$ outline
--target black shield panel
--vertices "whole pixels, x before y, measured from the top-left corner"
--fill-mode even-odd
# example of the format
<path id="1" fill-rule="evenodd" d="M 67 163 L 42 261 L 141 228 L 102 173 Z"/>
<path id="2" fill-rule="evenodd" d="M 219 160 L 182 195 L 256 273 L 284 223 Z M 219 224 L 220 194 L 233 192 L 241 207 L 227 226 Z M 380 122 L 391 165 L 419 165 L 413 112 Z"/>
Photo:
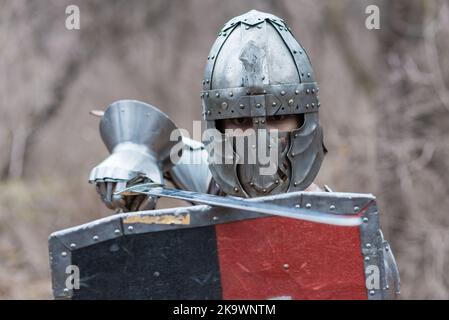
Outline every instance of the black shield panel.
<path id="1" fill-rule="evenodd" d="M 72 252 L 72 263 L 80 269 L 80 289 L 73 292 L 72 299 L 221 299 L 220 279 L 214 226 L 164 231 L 142 234 L 128 235 L 76 250 Z"/>

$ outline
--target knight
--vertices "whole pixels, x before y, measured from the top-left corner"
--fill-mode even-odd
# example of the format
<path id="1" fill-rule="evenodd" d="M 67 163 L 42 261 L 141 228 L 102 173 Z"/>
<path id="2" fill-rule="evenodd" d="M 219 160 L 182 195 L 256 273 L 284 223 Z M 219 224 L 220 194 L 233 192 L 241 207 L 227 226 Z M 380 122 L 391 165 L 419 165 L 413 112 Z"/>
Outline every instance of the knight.
<path id="1" fill-rule="evenodd" d="M 327 151 L 323 141 L 323 131 L 319 121 L 319 90 L 309 57 L 284 20 L 274 15 L 253 10 L 228 21 L 222 27 L 207 57 L 201 92 L 202 113 L 207 130 L 214 130 L 220 139 L 215 139 L 215 146 L 224 147 L 230 141 L 235 141 L 236 135 L 232 132 L 244 132 L 251 129 L 253 133 L 276 130 L 276 136 L 255 136 L 256 143 L 248 147 L 249 153 L 258 151 L 261 145 L 270 149 L 275 149 L 276 167 L 267 174 L 262 172 L 266 164 L 239 161 L 243 156 L 233 145 L 223 156 L 231 161 L 210 161 L 209 141 L 196 141 L 184 136 L 182 140 L 183 147 L 179 163 L 171 163 L 172 149 L 176 142 L 167 138 L 177 128 L 168 117 L 155 107 L 138 101 L 124 100 L 116 102 L 107 109 L 100 123 L 100 133 L 111 155 L 91 171 L 89 182 L 95 185 L 102 200 L 108 208 L 124 212 L 156 209 L 157 197 L 145 195 L 130 195 L 116 191 L 144 182 L 164 184 L 170 181 L 176 188 L 202 193 L 245 198 L 257 198 L 301 191 L 306 192 L 333 192 L 325 185 L 322 189 L 314 182 Z M 397 268 L 390 251 L 385 263 L 385 273 L 391 287 L 398 287 Z M 251 134 L 245 136 L 245 142 L 250 141 Z M 182 159 L 195 159 L 194 163 Z"/>
<path id="2" fill-rule="evenodd" d="M 254 197 L 303 190 L 321 190 L 314 182 L 326 152 L 323 140 L 322 128 L 319 123 L 319 91 L 308 55 L 305 50 L 295 39 L 283 20 L 273 15 L 253 10 L 227 22 L 221 30 L 207 58 L 201 95 L 206 129 L 214 129 L 224 133 L 226 129 L 279 129 L 279 161 L 278 170 L 270 176 L 254 176 L 255 165 L 242 165 L 208 162 L 206 149 L 203 144 L 187 138 L 183 138 L 185 158 L 198 158 L 202 164 L 173 166 L 164 172 L 164 177 L 180 188 L 202 192 L 210 192 L 241 197 Z M 155 203 L 139 197 L 128 198 L 113 195 L 117 184 L 127 184 L 138 176 L 144 179 L 151 179 L 154 175 L 142 159 L 136 159 L 137 153 L 126 148 L 120 153 L 125 155 L 119 159 L 115 156 L 106 160 L 92 170 L 89 181 L 95 184 L 102 199 L 110 209 L 120 208 L 126 211 L 153 207 Z M 139 112 L 145 112 L 141 102 L 138 107 L 131 101 L 118 101 L 112 108 L 119 106 L 136 119 L 140 119 Z M 167 136 L 156 121 L 147 123 L 154 137 L 155 132 L 161 136 Z M 111 127 L 101 124 L 102 135 L 107 145 L 108 135 L 113 135 Z M 129 122 L 123 125 L 131 126 Z"/>

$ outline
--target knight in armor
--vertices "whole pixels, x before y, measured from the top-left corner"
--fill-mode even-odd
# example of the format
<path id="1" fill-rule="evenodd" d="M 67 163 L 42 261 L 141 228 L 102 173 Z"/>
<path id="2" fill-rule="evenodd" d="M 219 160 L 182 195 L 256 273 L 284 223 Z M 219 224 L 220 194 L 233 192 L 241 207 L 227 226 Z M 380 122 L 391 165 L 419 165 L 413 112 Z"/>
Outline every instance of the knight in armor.
<path id="1" fill-rule="evenodd" d="M 322 190 L 313 182 L 319 170 L 326 150 L 323 143 L 323 134 L 319 122 L 319 89 L 315 81 L 311 63 L 304 49 L 295 39 L 283 20 L 273 15 L 254 10 L 232 19 L 224 25 L 207 58 L 201 96 L 206 127 L 223 133 L 227 129 L 279 130 L 278 153 L 278 169 L 271 175 L 259 175 L 258 164 L 208 163 L 206 150 L 202 143 L 184 137 L 184 157 L 202 159 L 202 165 L 175 165 L 164 172 L 164 177 L 182 189 L 243 197 L 256 197 L 303 190 L 314 191 Z M 162 177 L 153 178 L 156 171 L 146 168 L 143 156 L 131 147 L 120 152 L 121 158 L 109 158 L 91 171 L 90 182 L 95 184 L 102 199 L 108 208 L 129 211 L 152 208 L 156 203 L 144 196 L 130 197 L 113 195 L 118 185 L 127 185 L 131 182 L 146 180 L 162 182 Z M 120 101 L 115 104 L 135 113 L 145 112 L 144 108 L 137 107 L 132 102 Z M 102 132 L 103 138 L 112 133 Z"/>
<path id="2" fill-rule="evenodd" d="M 222 28 L 209 53 L 202 82 L 202 113 L 207 129 L 216 130 L 222 138 L 219 142 L 224 145 L 236 137 L 227 134 L 229 129 L 254 129 L 254 132 L 276 129 L 278 133 L 275 141 L 268 137 L 265 146 L 276 145 L 277 167 L 269 174 L 261 174 L 261 166 L 258 162 L 249 164 L 236 161 L 242 156 L 233 148 L 231 154 L 232 161 L 213 162 L 208 160 L 209 152 L 205 144 L 185 137 L 181 138 L 184 146 L 181 158 L 196 159 L 194 165 L 185 160 L 175 164 L 170 163 L 170 149 L 174 143 L 165 142 L 176 127 L 164 114 L 155 108 L 141 102 L 125 100 L 112 104 L 101 121 L 100 127 L 101 135 L 112 155 L 92 170 L 89 180 L 96 188 L 107 207 L 125 212 L 154 209 L 156 205 L 155 197 L 117 194 L 116 191 L 142 182 L 152 182 L 163 185 L 169 179 L 176 188 L 210 194 L 251 198 L 298 191 L 331 191 L 326 186 L 323 190 L 314 183 L 327 150 L 323 142 L 323 131 L 319 122 L 319 91 L 310 60 L 304 48 L 295 39 L 288 25 L 281 19 L 273 15 L 253 10 L 228 21 Z M 261 144 L 258 136 L 254 153 Z"/>

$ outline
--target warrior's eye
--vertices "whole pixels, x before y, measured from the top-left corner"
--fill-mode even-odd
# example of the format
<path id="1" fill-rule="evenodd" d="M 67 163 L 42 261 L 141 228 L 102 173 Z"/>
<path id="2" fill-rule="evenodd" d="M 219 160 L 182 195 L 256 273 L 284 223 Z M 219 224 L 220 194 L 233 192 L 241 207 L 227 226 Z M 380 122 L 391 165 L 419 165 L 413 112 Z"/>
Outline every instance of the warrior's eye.
<path id="1" fill-rule="evenodd" d="M 252 127 L 252 118 L 237 118 L 218 120 L 216 122 L 216 127 L 221 133 L 225 133 L 226 128 L 227 129 L 240 129 L 244 131 Z"/>
<path id="2" fill-rule="evenodd" d="M 304 123 L 304 115 L 302 114 L 289 114 L 285 115 L 275 115 L 268 117 L 267 118 L 267 126 L 270 130 L 273 129 L 277 129 L 281 131 L 290 131 L 302 127 Z"/>
<path id="3" fill-rule="evenodd" d="M 281 121 L 285 119 L 286 118 L 285 115 L 274 115 L 276 116 L 272 116 L 271 119 L 271 120 L 276 121 Z"/>
<path id="4" fill-rule="evenodd" d="M 233 124 L 238 125 L 243 125 L 248 124 L 250 119 L 248 118 L 234 118 L 236 119 L 232 119 Z"/>

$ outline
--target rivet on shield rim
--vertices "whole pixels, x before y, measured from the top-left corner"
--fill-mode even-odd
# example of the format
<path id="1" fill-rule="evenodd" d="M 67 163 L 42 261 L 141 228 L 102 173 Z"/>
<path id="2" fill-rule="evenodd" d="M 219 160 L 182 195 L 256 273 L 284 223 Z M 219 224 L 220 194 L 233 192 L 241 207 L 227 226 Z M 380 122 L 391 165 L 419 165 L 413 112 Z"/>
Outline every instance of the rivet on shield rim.
<path id="1" fill-rule="evenodd" d="M 330 208 L 331 211 L 334 211 L 336 209 L 335 205 L 331 205 Z"/>
<path id="2" fill-rule="evenodd" d="M 357 206 L 354 207 L 354 212 L 359 212 L 360 210 L 361 209 Z"/>
<path id="3" fill-rule="evenodd" d="M 235 192 L 238 192 L 239 190 L 236 186 L 234 189 Z"/>
<path id="4" fill-rule="evenodd" d="M 287 270 L 289 269 L 289 264 L 284 264 L 283 267 L 286 271 Z"/>
<path id="5" fill-rule="evenodd" d="M 219 218 L 216 216 L 214 216 L 213 219 L 215 221 L 217 221 Z"/>
<path id="6" fill-rule="evenodd" d="M 99 237 L 96 235 L 94 236 L 93 237 L 92 239 L 95 241 L 98 241 Z"/>
<path id="7" fill-rule="evenodd" d="M 369 222 L 368 221 L 368 218 L 366 217 L 365 217 L 361 220 L 365 223 Z"/>
<path id="8" fill-rule="evenodd" d="M 375 291 L 374 290 L 370 290 L 369 293 L 370 295 L 374 295 L 375 293 Z"/>
<path id="9" fill-rule="evenodd" d="M 134 228 L 132 227 L 134 226 L 128 226 L 127 230 L 128 228 L 128 231 L 132 232 Z"/>
<path id="10" fill-rule="evenodd" d="M 70 248 L 73 248 L 71 249 L 76 248 L 76 244 L 75 243 L 71 243 L 70 246 Z"/>
<path id="11" fill-rule="evenodd" d="M 309 209 L 313 206 L 309 203 L 307 203 L 305 207 L 308 209 Z"/>
<path id="12" fill-rule="evenodd" d="M 68 256 L 67 255 L 67 252 L 64 251 L 60 254 L 64 257 Z"/>
<path id="13" fill-rule="evenodd" d="M 367 255 L 364 259 L 365 261 L 369 261 L 370 259 L 369 255 L 368 257 Z"/>
<path id="14" fill-rule="evenodd" d="M 119 235 L 120 234 L 120 230 L 119 229 L 115 229 L 114 232 L 115 235 Z"/>

